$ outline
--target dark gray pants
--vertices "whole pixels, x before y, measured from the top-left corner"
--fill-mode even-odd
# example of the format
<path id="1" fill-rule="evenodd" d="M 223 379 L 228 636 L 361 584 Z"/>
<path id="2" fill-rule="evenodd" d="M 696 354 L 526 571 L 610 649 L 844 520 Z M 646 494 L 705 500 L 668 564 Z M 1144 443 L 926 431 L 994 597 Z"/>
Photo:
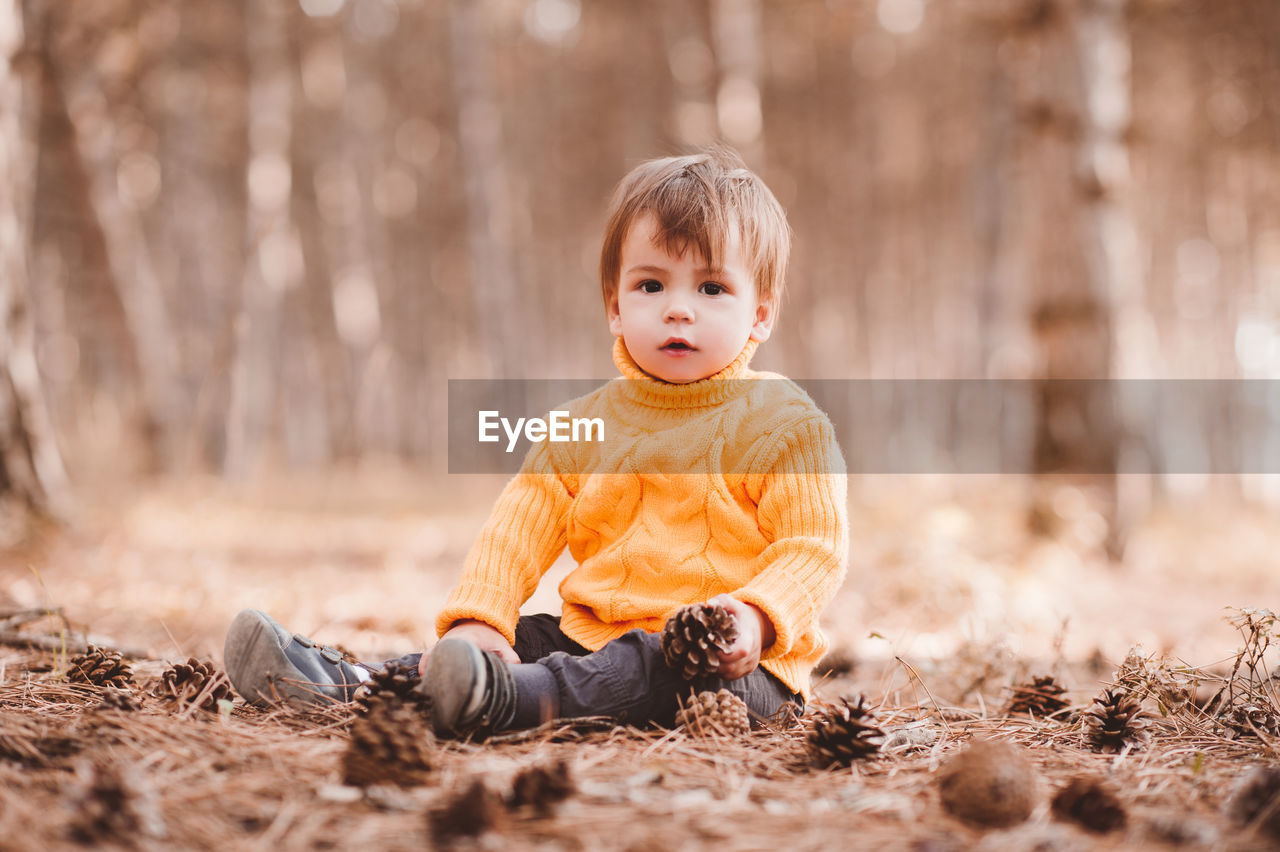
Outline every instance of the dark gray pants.
<path id="1" fill-rule="evenodd" d="M 523 664 L 510 666 L 517 692 L 516 728 L 531 727 L 548 718 L 574 718 L 588 716 L 608 716 L 636 727 L 651 723 L 672 727 L 679 700 L 699 691 L 726 689 L 741 698 L 756 716 L 769 719 L 789 700 L 803 706 L 803 699 L 762 667 L 734 681 L 706 677 L 689 683 L 665 664 L 660 647 L 660 636 L 637 629 L 624 634 L 593 653 L 563 634 L 558 616 L 539 614 L 520 617 L 516 628 L 514 648 Z"/>

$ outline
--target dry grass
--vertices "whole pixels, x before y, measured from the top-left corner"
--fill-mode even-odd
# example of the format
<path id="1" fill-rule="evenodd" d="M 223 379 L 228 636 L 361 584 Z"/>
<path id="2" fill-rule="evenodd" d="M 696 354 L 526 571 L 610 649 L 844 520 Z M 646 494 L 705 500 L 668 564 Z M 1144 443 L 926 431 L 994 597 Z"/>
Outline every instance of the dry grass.
<path id="1" fill-rule="evenodd" d="M 808 762 L 802 727 L 762 728 L 746 738 L 690 737 L 683 732 L 560 723 L 479 743 L 441 742 L 427 784 L 413 789 L 343 787 L 338 774 L 352 713 L 344 706 L 307 714 L 284 710 L 266 712 L 238 705 L 214 713 L 173 706 L 148 696 L 166 666 L 145 660 L 135 667 L 142 707 L 132 712 L 99 708 L 101 689 L 63 682 L 52 654 L 41 650 L 6 649 L 0 658 L 0 838 L 12 849 L 74 848 L 88 830 L 95 845 L 161 849 L 425 848 L 434 842 L 426 814 L 448 809 L 459 792 L 478 779 L 502 797 L 521 768 L 564 760 L 576 785 L 574 794 L 549 816 L 508 808 L 491 831 L 462 845 L 595 849 L 692 849 L 830 848 L 835 844 L 882 848 L 1028 847 L 1076 842 L 1098 848 L 1173 845 L 1267 848 L 1267 842 L 1225 816 L 1228 796 L 1251 765 L 1280 759 L 1280 743 L 1263 737 L 1225 737 L 1222 726 L 1192 703 L 1155 721 L 1151 748 L 1119 755 L 1096 755 L 1083 742 L 1080 722 L 984 716 L 973 707 L 881 706 L 877 715 L 892 737 L 884 755 L 843 770 L 816 770 Z M 1028 822 L 1011 830 L 980 832 L 945 815 L 938 802 L 934 774 L 942 761 L 974 737 L 1007 740 L 1027 748 L 1043 779 L 1040 805 Z M 1130 817 L 1127 829 L 1102 837 L 1054 820 L 1047 805 L 1049 794 L 1080 774 L 1108 777 Z M 120 819 L 88 823 L 103 785 L 121 791 Z M 904 726 L 918 735 L 892 738 Z"/>
<path id="2" fill-rule="evenodd" d="M 217 659 L 222 633 L 237 608 L 257 605 L 314 638 L 376 658 L 418 647 L 488 506 L 486 499 L 438 509 L 315 507 L 147 497 L 110 518 L 22 553 L 0 553 L 0 849 L 119 848 L 162 849 L 418 849 L 436 846 L 571 849 L 876 849 L 1275 848 L 1278 842 L 1229 817 L 1231 795 L 1254 766 L 1280 762 L 1280 737 L 1223 722 L 1232 712 L 1250 706 L 1276 711 L 1276 624 L 1263 609 L 1220 615 L 1227 601 L 1265 607 L 1279 591 L 1272 518 L 1212 516 L 1200 531 L 1185 521 L 1154 521 L 1138 532 L 1124 567 L 1104 565 L 1065 541 L 1027 542 L 1019 531 L 1017 499 L 1000 502 L 983 488 L 980 499 L 921 499 L 919 491 L 854 507 L 854 572 L 828 613 L 828 627 L 848 655 L 839 672 L 817 688 L 822 699 L 865 692 L 888 734 L 882 756 L 842 770 L 817 770 L 807 760 L 801 728 L 761 729 L 740 740 L 600 725 L 553 726 L 478 743 L 437 743 L 425 785 L 408 789 L 342 786 L 340 768 L 351 718 L 346 708 L 311 714 L 230 706 L 213 713 L 149 697 L 171 659 Z M 1041 778 L 1038 806 L 1028 821 L 1011 829 L 980 831 L 945 814 L 936 789 L 937 768 L 971 739 L 1005 739 L 1025 747 Z M 565 761 L 577 790 L 549 814 L 498 804 L 493 829 L 474 840 L 440 832 L 440 818 L 477 779 L 504 798 L 522 768 Z M 1096 754 L 1085 742 L 1079 712 L 1109 683 L 1136 691 L 1152 715 L 1150 748 L 1115 755 Z M 62 681 L 69 657 L 90 641 L 119 648 L 133 658 L 141 709 L 100 710 L 101 690 Z M 1105 778 L 1129 814 L 1126 828 L 1099 836 L 1053 816 L 1048 798 L 1080 774 Z M 1067 688 L 1068 709 L 1046 719 L 1001 716 L 1014 685 L 1051 673 Z M 557 567 L 527 612 L 552 608 Z M 1135 640 L 1160 651 L 1123 654 Z"/>

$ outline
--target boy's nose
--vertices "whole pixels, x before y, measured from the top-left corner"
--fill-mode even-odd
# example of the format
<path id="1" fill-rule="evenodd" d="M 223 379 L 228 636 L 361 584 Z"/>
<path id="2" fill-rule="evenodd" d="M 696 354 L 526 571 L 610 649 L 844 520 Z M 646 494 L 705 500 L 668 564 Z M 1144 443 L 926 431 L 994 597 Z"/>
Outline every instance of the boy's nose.
<path id="1" fill-rule="evenodd" d="M 679 299 L 671 301 L 667 304 L 664 317 L 667 321 L 691 321 L 693 317 L 692 312 L 684 300 Z"/>

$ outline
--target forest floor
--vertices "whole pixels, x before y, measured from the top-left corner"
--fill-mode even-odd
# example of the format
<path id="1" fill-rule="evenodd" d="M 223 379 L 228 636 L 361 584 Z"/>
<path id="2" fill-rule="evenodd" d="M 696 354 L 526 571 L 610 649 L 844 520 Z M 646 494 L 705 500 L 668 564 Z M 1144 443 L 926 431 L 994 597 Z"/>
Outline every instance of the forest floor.
<path id="1" fill-rule="evenodd" d="M 344 707 L 310 715 L 224 703 L 211 712 L 154 697 L 170 664 L 194 657 L 221 665 L 221 639 L 233 615 L 246 605 L 265 610 L 292 629 L 369 659 L 386 659 L 430 644 L 431 623 L 501 483 L 485 477 L 460 478 L 435 489 L 390 471 L 374 475 L 294 480 L 238 490 L 197 481 L 87 497 L 73 522 L 0 551 L 0 849 L 74 848 L 81 844 L 145 848 L 421 848 L 432 845 L 647 850 L 865 847 L 913 849 L 1280 848 L 1280 821 L 1251 810 L 1239 791 L 1259 766 L 1280 764 L 1280 731 L 1264 729 L 1277 711 L 1275 626 L 1260 609 L 1280 609 L 1280 529 L 1275 513 L 1222 496 L 1166 502 L 1131 531 L 1121 563 L 1101 557 L 1101 519 L 1082 490 L 1064 484 L 1052 500 L 1051 538 L 1028 533 L 1025 483 L 1000 479 L 867 478 L 851 484 L 851 575 L 824 616 L 839 662 L 816 689 L 819 702 L 865 693 L 893 747 L 841 770 L 814 767 L 802 728 L 777 724 L 740 738 L 618 727 L 589 730 L 553 727 L 498 743 L 431 743 L 423 758 L 431 766 L 410 787 L 343 785 L 353 712 Z M 984 737 L 1019 743 L 1032 766 L 1033 812 L 1012 827 L 982 828 L 951 816 L 940 801 L 939 778 L 955 754 Z M 1150 742 L 1116 754 L 1098 753 L 1088 743 L 1081 711 L 1116 678 L 1146 697 Z M 103 689 L 64 681 L 70 654 L 58 647 L 23 647 L 23 636 L 47 645 L 88 641 L 122 650 L 133 665 L 137 710 L 101 708 Z M 1051 796 L 1079 775 L 1106 779 L 1128 818 L 1109 833 L 1090 832 L 1050 807 Z M 545 812 L 503 803 L 521 769 L 564 761 L 574 786 L 567 800 Z M 1066 688 L 1067 709 L 1049 719 L 1007 713 L 1012 687 L 1051 674 Z M 556 584 L 571 565 L 562 557 L 523 611 L 556 611 Z M 1232 728 L 1224 712 L 1251 702 L 1263 712 L 1261 732 Z M 477 836 L 451 834 L 443 813 L 474 814 Z M 454 801 L 478 779 L 490 799 Z"/>

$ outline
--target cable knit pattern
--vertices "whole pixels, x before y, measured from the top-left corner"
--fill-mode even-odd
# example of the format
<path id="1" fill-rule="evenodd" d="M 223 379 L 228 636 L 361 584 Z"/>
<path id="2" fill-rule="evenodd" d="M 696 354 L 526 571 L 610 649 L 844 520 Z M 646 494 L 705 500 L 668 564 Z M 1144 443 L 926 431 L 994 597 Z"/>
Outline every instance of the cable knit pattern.
<path id="1" fill-rule="evenodd" d="M 778 374 L 750 370 L 748 364 L 758 344 L 751 340 L 737 359 L 717 375 L 685 385 L 662 382 L 642 372 L 618 338 L 613 357 L 623 376 L 564 406 L 575 417 L 599 417 L 605 420 L 608 443 L 536 443 L 502 493 L 466 560 L 461 580 L 436 622 L 441 635 L 457 620 L 468 618 L 487 622 L 512 642 L 519 609 L 566 546 L 578 565 L 561 584 L 563 632 L 592 651 L 634 628 L 658 632 L 676 609 L 726 592 L 761 609 L 774 625 L 776 641 L 762 656 L 762 665 L 794 690 L 809 695 L 811 669 L 828 647 L 817 620 L 845 577 L 848 546 L 845 470 L 830 422 L 801 388 Z"/>

